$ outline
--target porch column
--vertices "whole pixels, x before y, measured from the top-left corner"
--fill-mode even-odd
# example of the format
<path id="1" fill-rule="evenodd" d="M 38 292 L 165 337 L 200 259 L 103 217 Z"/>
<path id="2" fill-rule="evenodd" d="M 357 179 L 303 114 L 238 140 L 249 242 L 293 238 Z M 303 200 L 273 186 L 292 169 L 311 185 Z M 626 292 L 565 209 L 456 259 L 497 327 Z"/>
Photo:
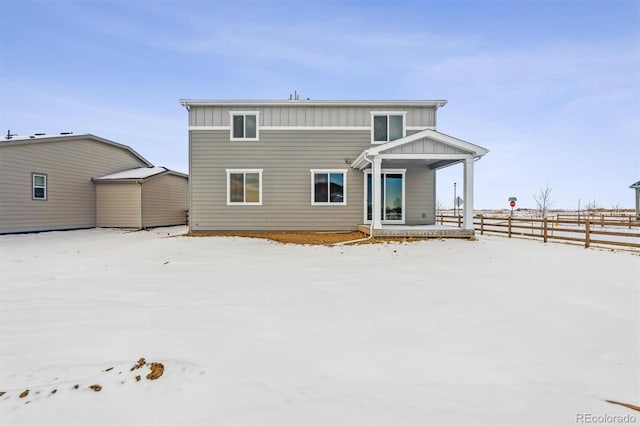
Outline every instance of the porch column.
<path id="1" fill-rule="evenodd" d="M 463 224 L 464 229 L 470 230 L 474 230 L 473 217 L 473 186 L 474 164 L 474 158 L 469 158 L 464 160 L 464 201 Z"/>
<path id="2" fill-rule="evenodd" d="M 372 220 L 374 229 L 382 229 L 381 220 L 381 184 L 381 165 L 382 159 L 377 156 L 373 158 L 371 180 L 373 200 L 372 201 Z"/>

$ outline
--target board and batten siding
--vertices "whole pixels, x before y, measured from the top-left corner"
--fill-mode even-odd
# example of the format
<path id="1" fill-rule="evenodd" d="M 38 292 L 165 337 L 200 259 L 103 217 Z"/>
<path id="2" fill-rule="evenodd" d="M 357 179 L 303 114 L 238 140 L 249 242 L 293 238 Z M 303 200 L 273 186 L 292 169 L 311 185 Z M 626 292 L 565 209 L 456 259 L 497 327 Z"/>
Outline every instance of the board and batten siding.
<path id="1" fill-rule="evenodd" d="M 97 227 L 115 227 L 140 229 L 142 227 L 141 206 L 141 199 L 142 184 L 135 182 L 96 183 L 95 187 L 97 204 Z"/>
<path id="2" fill-rule="evenodd" d="M 241 106 L 237 105 L 201 106 L 190 106 L 189 119 L 189 126 L 230 126 L 230 111 L 259 111 L 259 126 L 313 126 L 326 127 L 330 126 L 355 127 L 371 127 L 371 111 L 377 111 L 406 111 L 406 126 L 427 127 L 436 127 L 436 107 L 414 107 L 387 105 L 355 106 L 323 106 L 315 105 L 269 106 Z"/>
<path id="3" fill-rule="evenodd" d="M 141 159 L 124 149 L 87 138 L 83 139 L 77 139 L 19 144 L 0 143 L 0 233 L 23 232 L 96 227 L 96 200 L 94 184 L 91 178 L 147 165 Z M 47 174 L 47 200 L 32 200 L 32 173 Z"/>
<path id="4" fill-rule="evenodd" d="M 150 227 L 176 225 L 186 224 L 186 212 L 188 208 L 188 178 L 171 174 L 162 174 L 162 175 L 145 180 L 142 186 L 142 227 L 146 228 Z"/>
<path id="5" fill-rule="evenodd" d="M 362 171 L 351 168 L 350 164 L 363 150 L 371 146 L 369 131 L 294 130 L 260 132 L 260 141 L 229 141 L 229 133 L 221 130 L 190 130 L 190 183 L 191 187 L 190 226 L 192 231 L 223 230 L 316 230 L 321 231 L 354 230 L 364 222 L 364 180 Z M 428 206 L 433 204 L 433 171 L 424 166 L 407 170 L 407 221 L 426 223 L 430 215 Z M 262 205 L 227 205 L 227 169 L 262 169 Z M 332 205 L 312 206 L 311 169 L 346 169 L 346 205 Z M 415 183 L 408 183 L 415 178 L 424 179 Z M 423 213 L 429 216 L 422 218 Z"/>
<path id="6" fill-rule="evenodd" d="M 399 146 L 385 151 L 385 154 L 410 154 L 414 153 L 437 154 L 465 154 L 469 152 L 432 140 L 428 138 L 423 138 L 416 141 Z M 406 135 L 410 135 L 408 131 Z"/>

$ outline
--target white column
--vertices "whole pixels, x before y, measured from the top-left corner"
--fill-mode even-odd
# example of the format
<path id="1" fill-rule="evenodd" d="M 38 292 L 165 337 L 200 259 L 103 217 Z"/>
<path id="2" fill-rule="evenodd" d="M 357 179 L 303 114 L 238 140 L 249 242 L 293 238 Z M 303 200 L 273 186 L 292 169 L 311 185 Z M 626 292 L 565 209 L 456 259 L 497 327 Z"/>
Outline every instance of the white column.
<path id="1" fill-rule="evenodd" d="M 372 164 L 372 174 L 371 179 L 373 200 L 372 201 L 372 213 L 373 229 L 382 229 L 381 219 L 381 191 L 381 164 L 382 160 L 378 157 L 374 157 Z"/>
<path id="2" fill-rule="evenodd" d="M 473 219 L 473 194 L 474 158 L 465 159 L 464 164 L 464 206 L 463 225 L 464 229 L 470 230 L 474 230 Z"/>

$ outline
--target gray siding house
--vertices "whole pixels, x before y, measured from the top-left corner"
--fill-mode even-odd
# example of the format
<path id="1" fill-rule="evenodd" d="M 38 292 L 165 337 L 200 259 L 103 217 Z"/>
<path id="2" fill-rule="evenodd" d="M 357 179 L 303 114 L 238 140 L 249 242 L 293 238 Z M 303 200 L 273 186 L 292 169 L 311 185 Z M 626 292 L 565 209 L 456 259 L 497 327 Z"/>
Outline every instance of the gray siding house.
<path id="1" fill-rule="evenodd" d="M 291 100 L 287 101 L 195 100 L 184 99 L 179 101 L 188 110 L 190 178 L 190 228 L 192 232 L 222 230 L 248 231 L 253 230 L 355 230 L 361 225 L 368 225 L 374 232 L 394 228 L 435 224 L 435 187 L 437 169 L 464 162 L 464 229 L 473 232 L 473 163 L 489 151 L 484 148 L 436 131 L 436 112 L 447 103 L 443 100 L 399 101 L 337 101 Z"/>
<path id="2" fill-rule="evenodd" d="M 0 140 L 0 234 L 98 227 L 97 217 L 101 215 L 97 208 L 97 185 L 91 179 L 132 169 L 149 168 L 154 166 L 130 147 L 90 134 L 65 134 L 16 137 Z M 110 226 L 129 227 L 130 223 L 114 221 Z M 184 199 L 180 206 L 183 212 L 187 208 L 186 189 Z M 100 206 L 107 210 L 112 209 L 109 202 Z M 124 191 L 115 198 L 127 196 Z"/>

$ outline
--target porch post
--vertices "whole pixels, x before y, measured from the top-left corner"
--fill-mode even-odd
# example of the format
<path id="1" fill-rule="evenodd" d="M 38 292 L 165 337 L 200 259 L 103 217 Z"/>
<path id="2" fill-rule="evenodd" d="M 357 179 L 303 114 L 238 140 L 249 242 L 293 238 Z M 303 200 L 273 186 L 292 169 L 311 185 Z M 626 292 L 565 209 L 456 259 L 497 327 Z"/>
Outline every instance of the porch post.
<path id="1" fill-rule="evenodd" d="M 381 202 L 381 165 L 382 159 L 377 156 L 373 158 L 372 167 L 372 174 L 371 179 L 373 200 L 372 201 L 372 213 L 373 229 L 381 229 L 381 208 L 380 210 Z"/>
<path id="2" fill-rule="evenodd" d="M 474 164 L 474 158 L 469 158 L 464 160 L 464 206 L 463 225 L 464 229 L 470 230 L 474 230 L 473 217 L 473 186 Z"/>

